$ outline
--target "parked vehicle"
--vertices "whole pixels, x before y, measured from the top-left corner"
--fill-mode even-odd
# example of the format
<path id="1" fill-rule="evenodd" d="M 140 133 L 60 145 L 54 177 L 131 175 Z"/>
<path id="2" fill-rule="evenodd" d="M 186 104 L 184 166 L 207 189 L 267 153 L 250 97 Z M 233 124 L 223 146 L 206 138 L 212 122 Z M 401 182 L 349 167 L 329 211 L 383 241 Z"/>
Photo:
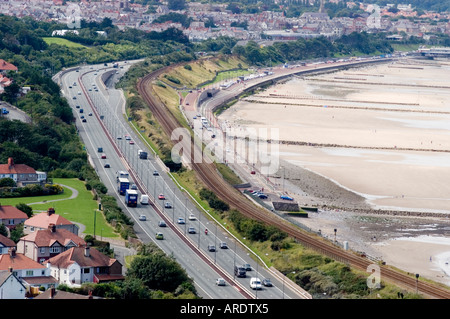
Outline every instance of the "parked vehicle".
<path id="1" fill-rule="evenodd" d="M 290 197 L 286 195 L 281 195 L 280 197 L 281 199 L 293 201 L 293 198 Z"/>
<path id="2" fill-rule="evenodd" d="M 128 207 L 135 207 L 137 206 L 138 194 L 136 190 L 128 189 L 127 189 L 125 193 L 125 202 Z"/>

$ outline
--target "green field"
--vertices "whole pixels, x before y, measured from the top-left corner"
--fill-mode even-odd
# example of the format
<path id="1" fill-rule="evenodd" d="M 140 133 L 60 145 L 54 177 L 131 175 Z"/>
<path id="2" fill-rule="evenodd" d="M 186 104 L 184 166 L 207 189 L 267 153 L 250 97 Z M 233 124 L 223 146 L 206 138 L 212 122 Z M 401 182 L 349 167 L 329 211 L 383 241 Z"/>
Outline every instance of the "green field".
<path id="1" fill-rule="evenodd" d="M 63 45 L 68 47 L 71 48 L 85 48 L 85 46 L 81 45 L 81 44 L 70 41 L 66 39 L 55 37 L 43 37 L 43 39 L 48 45 L 53 44 Z"/>
<path id="2" fill-rule="evenodd" d="M 84 225 L 80 229 L 80 233 L 89 234 L 94 235 L 94 216 L 95 218 L 95 235 L 104 237 L 119 238 L 118 234 L 114 233 L 114 229 L 107 223 L 102 214 L 98 212 L 94 214 L 95 210 L 99 208 L 97 201 L 93 200 L 93 195 L 91 191 L 86 190 L 84 183 L 77 179 L 64 179 L 54 178 L 53 182 L 64 187 L 64 193 L 57 195 L 31 197 L 9 198 L 1 198 L 1 205 L 10 205 L 14 206 L 19 203 L 24 203 L 32 207 L 35 214 L 46 210 L 50 207 L 54 207 L 56 213 L 73 222 Z M 73 194 L 72 190 L 64 186 L 70 187 L 76 190 L 79 194 Z M 77 196 L 74 198 L 69 198 L 73 195 Z"/>

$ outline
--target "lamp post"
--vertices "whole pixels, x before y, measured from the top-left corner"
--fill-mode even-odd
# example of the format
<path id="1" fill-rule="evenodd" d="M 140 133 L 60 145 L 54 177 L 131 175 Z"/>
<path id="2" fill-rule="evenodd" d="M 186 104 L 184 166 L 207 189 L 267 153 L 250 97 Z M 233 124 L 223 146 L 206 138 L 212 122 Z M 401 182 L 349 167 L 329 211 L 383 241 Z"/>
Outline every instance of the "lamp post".
<path id="1" fill-rule="evenodd" d="M 418 283 L 419 275 L 418 273 L 415 275 L 416 279 L 416 294 L 418 294 Z"/>

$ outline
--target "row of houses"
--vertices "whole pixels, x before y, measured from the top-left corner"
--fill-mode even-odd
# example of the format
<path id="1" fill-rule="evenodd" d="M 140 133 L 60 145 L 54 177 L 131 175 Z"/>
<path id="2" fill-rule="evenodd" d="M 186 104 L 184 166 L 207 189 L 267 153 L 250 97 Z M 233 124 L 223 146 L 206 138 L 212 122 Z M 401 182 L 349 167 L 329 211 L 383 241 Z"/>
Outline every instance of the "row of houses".
<path id="1" fill-rule="evenodd" d="M 47 212 L 36 214 L 30 218 L 23 212 L 12 206 L 0 206 L 0 223 L 5 225 L 10 231 L 23 222 L 25 235 L 16 243 L 7 237 L 0 234 L 0 299 L 21 299 L 29 297 L 34 297 L 39 294 L 40 289 L 44 288 L 45 290 L 55 288 L 60 284 L 76 287 L 87 282 L 99 283 L 125 279 L 122 273 L 122 265 L 118 260 L 105 255 L 87 244 L 84 239 L 78 236 L 79 227 L 65 218 L 55 213 L 54 208 L 49 208 Z"/>
<path id="2" fill-rule="evenodd" d="M 44 183 L 47 179 L 47 175 L 45 172 L 37 171 L 33 168 L 25 164 L 15 164 L 14 160 L 11 156 L 5 164 L 0 164 L 0 179 L 9 178 L 13 179 L 18 187 L 24 186 L 30 184 L 40 184 Z"/>

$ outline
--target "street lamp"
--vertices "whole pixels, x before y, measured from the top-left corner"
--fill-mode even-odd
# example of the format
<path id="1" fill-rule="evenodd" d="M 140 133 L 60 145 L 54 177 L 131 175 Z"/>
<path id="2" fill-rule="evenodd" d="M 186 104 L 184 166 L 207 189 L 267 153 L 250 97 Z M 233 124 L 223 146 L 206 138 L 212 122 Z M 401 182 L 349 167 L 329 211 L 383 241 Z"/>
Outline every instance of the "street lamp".
<path id="1" fill-rule="evenodd" d="M 416 294 L 418 294 L 418 283 L 419 275 L 418 273 L 415 275 L 416 279 Z"/>

